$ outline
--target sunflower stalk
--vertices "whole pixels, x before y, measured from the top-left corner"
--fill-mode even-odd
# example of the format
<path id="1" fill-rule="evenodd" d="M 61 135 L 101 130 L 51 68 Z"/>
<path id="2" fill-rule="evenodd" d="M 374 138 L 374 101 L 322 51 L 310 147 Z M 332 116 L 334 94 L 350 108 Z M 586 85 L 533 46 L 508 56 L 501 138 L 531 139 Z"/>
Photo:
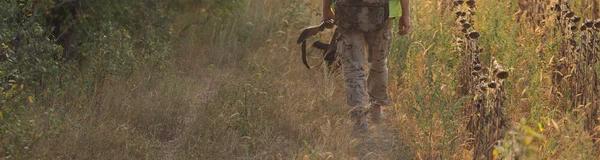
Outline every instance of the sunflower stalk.
<path id="1" fill-rule="evenodd" d="M 600 20 L 596 20 L 578 17 L 571 9 L 571 6 L 567 0 L 559 0 L 552 3 L 551 8 L 556 19 L 554 34 L 563 36 L 559 52 L 556 56 L 560 60 L 552 63 L 552 76 L 553 92 L 555 96 L 560 97 L 567 96 L 570 100 L 568 103 L 559 105 L 563 111 L 576 113 L 578 115 L 584 115 L 584 128 L 596 139 L 600 139 L 600 134 L 595 133 L 594 128 L 598 127 L 598 110 L 600 103 L 598 103 L 600 92 L 599 86 L 600 82 L 598 75 L 598 57 L 600 37 L 599 38 Z M 569 95 L 562 95 L 566 93 Z"/>
<path id="2" fill-rule="evenodd" d="M 489 65 L 483 65 L 479 55 L 484 53 L 484 49 L 479 45 L 478 40 L 481 35 L 474 27 L 473 15 L 475 17 L 476 5 L 475 0 L 454 0 L 456 20 L 453 28 L 455 37 L 455 51 L 462 57 L 461 68 L 461 73 L 459 78 L 460 86 L 458 91 L 462 96 L 467 95 L 473 97 L 471 101 L 466 103 L 464 111 L 466 118 L 466 129 L 468 133 L 467 144 L 467 149 L 473 149 L 473 159 L 489 159 L 493 157 L 493 150 L 495 145 L 504 137 L 506 129 L 508 125 L 504 111 L 507 105 L 506 97 L 504 93 L 503 83 L 508 76 L 508 72 L 494 57 Z"/>

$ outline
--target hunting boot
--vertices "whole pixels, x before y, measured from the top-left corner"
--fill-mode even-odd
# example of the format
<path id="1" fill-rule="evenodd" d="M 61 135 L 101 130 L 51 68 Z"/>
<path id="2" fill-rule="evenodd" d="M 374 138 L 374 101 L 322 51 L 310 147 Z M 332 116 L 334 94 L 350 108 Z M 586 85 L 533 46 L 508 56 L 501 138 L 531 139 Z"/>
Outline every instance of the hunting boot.
<path id="1" fill-rule="evenodd" d="M 350 118 L 354 123 L 354 130 L 360 132 L 365 132 L 368 130 L 367 113 L 361 108 L 355 108 L 350 111 Z"/>
<path id="2" fill-rule="evenodd" d="M 372 104 L 369 109 L 371 120 L 375 123 L 381 123 L 383 119 L 382 114 L 381 106 L 377 104 Z"/>

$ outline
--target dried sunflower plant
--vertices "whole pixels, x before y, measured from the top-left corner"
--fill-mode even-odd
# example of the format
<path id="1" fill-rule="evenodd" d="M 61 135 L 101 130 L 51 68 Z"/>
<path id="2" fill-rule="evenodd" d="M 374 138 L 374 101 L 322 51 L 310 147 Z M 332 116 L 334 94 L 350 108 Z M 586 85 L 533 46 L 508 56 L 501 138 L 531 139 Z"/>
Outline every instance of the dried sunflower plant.
<path id="1" fill-rule="evenodd" d="M 488 65 L 483 64 L 479 56 L 484 53 L 484 49 L 478 44 L 478 40 L 481 34 L 475 30 L 473 17 L 475 16 L 476 4 L 474 0 L 454 0 L 454 7 L 456 18 L 453 32 L 455 36 L 455 52 L 459 53 L 462 58 L 461 71 L 459 79 L 460 84 L 458 93 L 473 97 L 466 105 L 464 111 L 466 118 L 466 128 L 469 137 L 466 145 L 468 149 L 473 148 L 473 159 L 492 158 L 494 146 L 502 139 L 508 126 L 504 111 L 507 105 L 503 85 L 509 73 L 493 56 Z"/>
<path id="2" fill-rule="evenodd" d="M 583 115 L 585 122 L 584 128 L 592 135 L 597 142 L 599 137 L 598 112 L 600 93 L 600 80 L 598 76 L 598 54 L 600 45 L 600 19 L 595 20 L 579 17 L 571 8 L 569 1 L 556 1 L 551 4 L 552 14 L 552 18 L 555 18 L 555 24 L 554 35 L 561 40 L 559 46 L 559 50 L 555 56 L 557 60 L 551 61 L 553 92 L 557 98 L 566 99 L 566 103 L 559 105 L 564 112 L 573 112 L 579 115 Z"/>

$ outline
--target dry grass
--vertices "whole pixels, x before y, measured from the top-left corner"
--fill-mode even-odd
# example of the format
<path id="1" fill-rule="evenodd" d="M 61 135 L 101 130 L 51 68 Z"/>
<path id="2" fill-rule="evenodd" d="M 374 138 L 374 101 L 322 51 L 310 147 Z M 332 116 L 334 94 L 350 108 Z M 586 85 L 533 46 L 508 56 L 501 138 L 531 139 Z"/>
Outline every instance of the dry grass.
<path id="1" fill-rule="evenodd" d="M 462 55 L 454 51 L 455 34 L 448 26 L 454 26 L 453 13 L 444 12 L 438 1 L 411 1 L 413 31 L 409 36 L 396 37 L 390 58 L 390 93 L 393 104 L 384 108 L 386 120 L 382 125 L 372 125 L 369 135 L 357 136 L 352 134 L 344 99 L 342 75 L 328 75 L 322 70 L 306 70 L 301 64 L 299 48 L 294 42 L 301 28 L 318 23 L 320 17 L 315 14 L 320 6 L 320 0 L 247 0 L 239 9 L 231 11 L 232 16 L 212 20 L 205 24 L 192 26 L 183 33 L 178 35 L 172 62 L 162 70 L 154 70 L 141 64 L 133 75 L 125 78 L 105 77 L 99 86 L 86 86 L 84 81 L 76 79 L 71 82 L 81 87 L 36 100 L 39 107 L 56 108 L 53 112 L 41 113 L 32 107 L 25 118 L 35 124 L 31 133 L 42 134 L 29 152 L 34 158 L 63 159 L 478 159 L 474 148 L 467 147 L 469 138 L 463 111 L 473 97 L 459 92 L 461 75 L 462 71 Z M 585 132 L 585 118 L 580 113 L 558 109 L 572 100 L 567 96 L 559 97 L 554 94 L 552 76 L 562 40 L 549 34 L 552 23 L 546 22 L 544 26 L 531 27 L 537 24 L 515 23 L 511 18 L 518 9 L 517 1 L 478 0 L 473 27 L 481 34 L 476 45 L 486 49 L 479 57 L 483 60 L 491 60 L 494 56 L 512 76 L 501 82 L 501 91 L 486 98 L 491 102 L 501 102 L 506 112 L 507 133 L 487 140 L 486 149 L 499 137 L 504 137 L 494 151 L 500 158 L 571 159 L 595 159 L 593 132 Z M 174 23 L 175 30 L 179 30 L 202 15 L 203 5 L 189 7 Z M 499 95 L 502 100 L 494 101 L 494 95 Z M 588 71 L 598 68 L 593 64 Z"/>

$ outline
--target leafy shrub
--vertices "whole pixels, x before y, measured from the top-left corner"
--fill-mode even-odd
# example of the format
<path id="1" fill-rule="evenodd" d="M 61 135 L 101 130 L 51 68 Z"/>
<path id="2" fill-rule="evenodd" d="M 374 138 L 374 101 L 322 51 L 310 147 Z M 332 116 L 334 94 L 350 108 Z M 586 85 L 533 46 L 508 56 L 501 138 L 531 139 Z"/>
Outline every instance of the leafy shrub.
<path id="1" fill-rule="evenodd" d="M 0 13 L 2 18 L 0 24 L 0 98 L 0 158 L 31 158 L 29 153 L 40 139 L 59 134 L 64 130 L 61 125 L 65 118 L 65 111 L 75 106 L 72 98 L 83 97 L 93 97 L 97 87 L 102 85 L 106 79 L 119 79 L 129 77 L 138 67 L 147 67 L 158 70 L 164 69 L 171 53 L 171 21 L 177 10 L 182 6 L 180 1 L 143 0 L 122 1 L 118 0 L 95 1 L 29 0 L 9 0 L 0 2 Z M 67 47 L 61 40 L 63 34 L 77 35 Z M 75 47 L 75 58 L 65 57 L 65 50 L 69 47 Z M 53 23 L 52 19 L 58 19 L 61 23 Z M 49 125 L 42 128 L 40 124 Z M 64 8 L 68 5 L 75 8 Z"/>

